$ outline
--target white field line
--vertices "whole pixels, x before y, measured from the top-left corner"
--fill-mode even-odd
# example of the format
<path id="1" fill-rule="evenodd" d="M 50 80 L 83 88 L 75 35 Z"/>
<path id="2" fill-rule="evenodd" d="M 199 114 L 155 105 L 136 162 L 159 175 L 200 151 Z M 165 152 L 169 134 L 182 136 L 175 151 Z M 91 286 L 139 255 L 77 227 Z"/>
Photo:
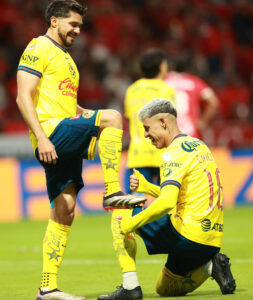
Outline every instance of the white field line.
<path id="1" fill-rule="evenodd" d="M 62 264 L 69 265 L 105 265 L 118 264 L 118 263 L 117 259 L 113 260 L 107 259 L 109 260 L 71 260 L 65 259 Z M 23 265 L 40 265 L 42 264 L 42 260 L 26 260 L 24 261 L 0 261 L 0 266 Z M 162 260 L 163 259 L 137 259 L 137 265 L 140 264 L 164 264 L 166 259 Z M 253 264 L 253 259 L 232 259 L 231 262 L 234 263 L 243 264 L 247 263 Z"/>

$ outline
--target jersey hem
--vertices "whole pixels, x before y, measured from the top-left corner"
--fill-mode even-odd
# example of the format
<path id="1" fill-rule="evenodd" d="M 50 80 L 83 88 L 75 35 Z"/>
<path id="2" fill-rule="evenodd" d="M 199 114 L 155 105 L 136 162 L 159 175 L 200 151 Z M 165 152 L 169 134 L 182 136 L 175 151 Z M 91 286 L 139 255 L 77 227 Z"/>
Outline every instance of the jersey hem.
<path id="1" fill-rule="evenodd" d="M 173 218 L 171 218 L 171 222 L 174 228 L 178 233 L 179 234 L 184 237 L 193 242 L 200 244 L 214 247 L 221 248 L 222 244 L 222 242 L 218 243 L 214 243 L 206 242 L 205 241 L 194 238 L 188 238 L 190 237 L 178 231 L 173 221 Z"/>

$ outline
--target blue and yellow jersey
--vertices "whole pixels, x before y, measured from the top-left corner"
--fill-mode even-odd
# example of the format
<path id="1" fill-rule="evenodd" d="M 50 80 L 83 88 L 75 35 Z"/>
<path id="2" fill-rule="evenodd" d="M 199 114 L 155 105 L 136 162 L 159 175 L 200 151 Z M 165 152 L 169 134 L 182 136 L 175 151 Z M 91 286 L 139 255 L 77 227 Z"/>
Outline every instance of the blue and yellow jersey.
<path id="1" fill-rule="evenodd" d="M 128 153 L 127 166 L 128 168 L 141 167 L 160 167 L 161 157 L 163 150 L 158 149 L 152 145 L 150 141 L 144 137 L 144 130 L 143 125 L 138 119 L 138 112 L 141 107 L 150 101 L 155 98 L 166 98 L 170 99 L 175 106 L 175 90 L 167 85 L 163 80 L 157 79 L 140 79 L 133 83 L 127 90 L 124 105 L 125 115 L 129 120 L 130 143 Z"/>
<path id="2" fill-rule="evenodd" d="M 64 48 L 48 36 L 46 35 L 34 39 L 30 42 L 21 57 L 18 68 L 19 71 L 24 71 L 39 77 L 40 79 L 37 89 L 33 98 L 34 105 L 41 125 L 47 136 L 51 134 L 60 121 L 66 118 L 76 115 L 77 107 L 77 94 L 79 82 L 79 74 L 76 66 L 70 55 L 65 48 Z M 30 137 L 34 150 L 37 146 L 37 142 L 35 136 L 30 129 Z"/>
<path id="3" fill-rule="evenodd" d="M 178 135 L 165 151 L 163 155 L 162 164 L 160 169 L 161 181 L 161 192 L 164 187 L 171 185 L 178 187 L 179 191 L 178 199 L 175 213 L 172 213 L 171 218 L 172 223 L 178 233 L 190 240 L 199 243 L 212 246 L 221 247 L 223 235 L 222 184 L 219 170 L 209 149 L 202 141 L 192 137 L 184 135 Z"/>

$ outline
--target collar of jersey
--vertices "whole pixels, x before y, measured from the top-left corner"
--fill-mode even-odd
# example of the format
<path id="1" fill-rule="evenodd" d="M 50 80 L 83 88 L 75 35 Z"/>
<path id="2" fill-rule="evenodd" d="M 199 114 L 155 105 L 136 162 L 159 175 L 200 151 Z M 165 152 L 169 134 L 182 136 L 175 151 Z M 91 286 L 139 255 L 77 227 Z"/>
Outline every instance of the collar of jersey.
<path id="1" fill-rule="evenodd" d="M 62 51 L 66 52 L 68 51 L 64 48 L 58 43 L 50 37 L 47 35 L 43 35 L 46 37 L 56 46 L 62 50 Z"/>
<path id="2" fill-rule="evenodd" d="M 173 141 L 177 138 L 185 136 L 187 136 L 187 134 L 186 134 L 181 133 L 177 135 L 173 138 L 172 142 Z"/>

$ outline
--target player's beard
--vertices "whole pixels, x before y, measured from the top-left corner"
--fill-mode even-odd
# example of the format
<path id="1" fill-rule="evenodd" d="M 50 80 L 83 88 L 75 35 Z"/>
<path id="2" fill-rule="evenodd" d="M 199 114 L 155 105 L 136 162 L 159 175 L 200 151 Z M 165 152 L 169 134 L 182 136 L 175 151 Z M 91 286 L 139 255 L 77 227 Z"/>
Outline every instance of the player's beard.
<path id="1" fill-rule="evenodd" d="M 60 30 L 60 27 L 58 30 L 58 36 L 59 36 L 61 40 L 63 45 L 65 45 L 63 46 L 67 48 L 70 47 L 73 43 L 74 39 L 73 38 L 71 42 L 69 42 L 67 41 L 68 33 L 65 33 Z"/>

